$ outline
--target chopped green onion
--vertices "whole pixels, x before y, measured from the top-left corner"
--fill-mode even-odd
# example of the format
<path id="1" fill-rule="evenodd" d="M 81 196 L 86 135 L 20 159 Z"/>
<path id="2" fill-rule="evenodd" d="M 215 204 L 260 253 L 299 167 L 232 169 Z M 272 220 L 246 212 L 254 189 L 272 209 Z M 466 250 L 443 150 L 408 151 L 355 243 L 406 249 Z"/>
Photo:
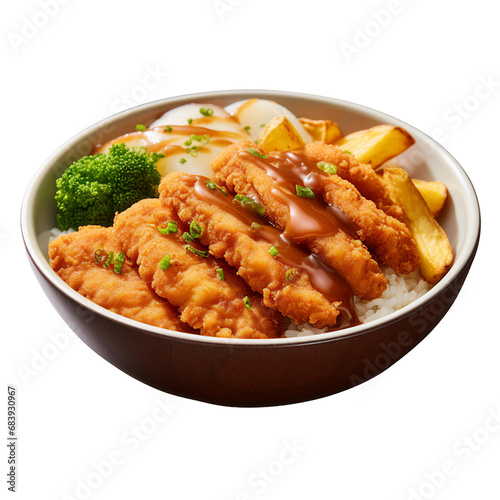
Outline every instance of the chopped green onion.
<path id="1" fill-rule="evenodd" d="M 253 155 L 263 159 L 267 158 L 266 157 L 265 155 L 261 154 L 256 150 L 253 148 L 248 148 L 247 151 Z"/>
<path id="2" fill-rule="evenodd" d="M 205 251 L 199 250 L 190 245 L 186 245 L 185 248 L 186 249 L 197 255 L 198 255 L 201 257 L 207 257 L 208 255 L 208 251 Z"/>
<path id="3" fill-rule="evenodd" d="M 191 118 L 187 119 L 188 124 L 191 124 L 193 120 L 194 119 Z"/>
<path id="4" fill-rule="evenodd" d="M 192 144 L 192 140 L 191 139 L 187 139 L 184 143 L 185 146 L 190 146 Z"/>
<path id="5" fill-rule="evenodd" d="M 344 153 L 346 153 L 350 155 L 352 155 L 352 152 L 348 150 L 344 150 Z"/>
<path id="6" fill-rule="evenodd" d="M 164 235 L 167 234 L 173 234 L 177 232 L 177 223 L 174 221 L 168 221 L 167 225 L 164 229 L 158 226 L 157 228 L 160 233 Z"/>
<path id="7" fill-rule="evenodd" d="M 264 123 L 259 126 L 262 128 L 264 128 L 266 124 Z"/>
<path id="8" fill-rule="evenodd" d="M 335 175 L 337 172 L 337 166 L 331 163 L 323 161 L 321 161 L 317 163 L 317 167 L 321 170 L 331 175 Z"/>
<path id="9" fill-rule="evenodd" d="M 187 232 L 184 232 L 182 236 L 185 241 L 188 242 L 188 243 L 193 241 L 194 239 L 192 235 Z"/>
<path id="10" fill-rule="evenodd" d="M 108 255 L 108 258 L 104 264 L 103 267 L 107 268 L 112 262 L 113 264 L 114 258 L 114 252 L 110 251 Z"/>
<path id="11" fill-rule="evenodd" d="M 135 127 L 137 131 L 146 131 L 147 129 L 147 127 L 145 125 L 141 124 L 137 124 L 136 127 Z"/>
<path id="12" fill-rule="evenodd" d="M 315 198 L 315 194 L 314 193 L 310 188 L 298 185 L 296 185 L 296 194 L 301 197 L 313 199 Z"/>
<path id="13" fill-rule="evenodd" d="M 159 263 L 158 266 L 164 271 L 165 271 L 170 267 L 171 263 L 171 259 L 169 254 L 166 254 L 163 258 Z"/>
<path id="14" fill-rule="evenodd" d="M 265 212 L 265 207 L 262 205 L 253 200 L 253 199 L 243 195 L 239 194 L 237 194 L 233 199 L 241 203 L 241 205 L 248 208 L 252 208 L 258 215 L 263 216 L 264 216 Z"/>
<path id="15" fill-rule="evenodd" d="M 216 271 L 220 279 L 223 281 L 225 280 L 224 272 L 222 268 L 217 268 Z"/>
<path id="16" fill-rule="evenodd" d="M 168 126 L 165 128 L 165 132 L 171 132 L 173 130 L 172 126 Z"/>
<path id="17" fill-rule="evenodd" d="M 243 300 L 244 303 L 246 308 L 249 309 L 251 308 L 250 298 L 249 300 L 248 296 L 245 296 Z"/>
<path id="18" fill-rule="evenodd" d="M 94 258 L 96 263 L 100 263 L 102 256 L 102 249 L 99 248 L 95 250 L 94 254 Z"/>
<path id="19" fill-rule="evenodd" d="M 244 130 L 248 132 L 251 128 L 251 127 L 247 125 L 247 126 L 244 127 Z"/>
<path id="20" fill-rule="evenodd" d="M 222 194 L 227 195 L 226 189 L 222 187 L 217 185 L 216 183 L 210 180 L 208 181 L 206 181 L 206 185 L 209 189 L 213 190 L 217 190 L 221 192 Z"/>
<path id="21" fill-rule="evenodd" d="M 285 275 L 285 279 L 288 281 L 292 281 L 294 277 L 295 273 L 296 272 L 292 269 L 288 269 Z"/>
<path id="22" fill-rule="evenodd" d="M 184 158 L 182 158 L 178 161 L 182 164 L 186 163 L 187 160 Z"/>
<path id="23" fill-rule="evenodd" d="M 114 264 L 114 271 L 116 274 L 120 274 L 123 264 L 125 257 L 125 256 L 121 251 L 116 257 Z"/>
<path id="24" fill-rule="evenodd" d="M 257 231 L 262 225 L 255 222 L 251 222 L 253 223 L 250 225 L 249 231 Z"/>
<path id="25" fill-rule="evenodd" d="M 268 251 L 271 255 L 271 256 L 276 257 L 279 253 L 279 251 L 275 247 L 271 245 Z"/>
<path id="26" fill-rule="evenodd" d="M 199 108 L 201 109 L 199 110 L 202 115 L 208 117 L 213 115 L 213 109 L 211 108 L 206 108 L 208 109 L 203 108 Z"/>
<path id="27" fill-rule="evenodd" d="M 194 238 L 198 238 L 201 236 L 202 232 L 202 228 L 193 220 L 190 225 L 190 235 Z"/>

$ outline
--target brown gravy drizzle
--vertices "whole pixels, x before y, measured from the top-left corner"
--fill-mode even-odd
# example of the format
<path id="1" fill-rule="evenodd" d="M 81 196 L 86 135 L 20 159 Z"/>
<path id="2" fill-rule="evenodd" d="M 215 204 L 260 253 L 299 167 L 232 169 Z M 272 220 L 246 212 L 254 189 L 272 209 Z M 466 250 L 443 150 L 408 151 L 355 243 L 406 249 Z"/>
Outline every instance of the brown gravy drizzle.
<path id="1" fill-rule="evenodd" d="M 330 236 L 334 234 L 340 229 L 357 239 L 356 231 L 349 218 L 337 208 L 326 203 L 321 195 L 322 177 L 329 176 L 314 165 L 310 165 L 300 152 L 285 152 L 274 155 L 268 155 L 263 159 L 245 151 L 240 153 L 240 156 L 253 163 L 267 173 L 282 189 L 273 189 L 272 193 L 276 199 L 288 205 L 289 209 L 289 221 L 285 230 L 288 236 L 297 241 L 312 236 Z M 317 196 L 313 199 L 301 197 L 296 195 L 296 184 L 310 188 Z"/>
<path id="2" fill-rule="evenodd" d="M 309 276 L 312 286 L 332 302 L 342 301 L 341 311 L 336 324 L 332 329 L 336 330 L 360 324 L 353 305 L 353 293 L 348 284 L 334 271 L 312 254 L 297 241 L 292 238 L 286 231 L 282 232 L 250 208 L 244 207 L 238 202 L 233 200 L 233 196 L 228 192 L 226 196 L 218 190 L 208 188 L 206 182 L 212 180 L 207 177 L 196 175 L 195 192 L 197 197 L 201 200 L 216 204 L 248 226 L 247 234 L 254 240 L 264 240 L 275 247 L 279 253 L 277 257 L 289 266 L 305 271 Z M 261 226 L 255 231 L 249 229 L 252 223 L 256 223 Z M 348 311 L 347 315 L 342 308 Z"/>
<path id="3" fill-rule="evenodd" d="M 146 148 L 149 153 L 160 152 L 167 156 L 186 150 L 182 146 L 169 144 L 177 139 L 179 135 L 188 137 L 192 135 L 209 135 L 211 144 L 224 147 L 232 144 L 236 141 L 242 140 L 243 136 L 235 132 L 209 129 L 205 127 L 196 125 L 175 125 L 169 126 L 172 130 L 166 131 L 166 126 L 161 125 L 145 131 L 136 131 L 125 134 L 116 140 L 111 141 L 112 143 L 127 142 L 136 138 L 143 138 L 147 143 Z M 94 146 L 93 155 L 101 148 L 102 144 Z M 204 123 L 209 123 L 212 117 L 203 118 Z M 153 141 L 161 133 L 161 140 Z M 172 138 L 167 137 L 172 133 Z M 156 133 L 156 137 L 152 136 Z"/>

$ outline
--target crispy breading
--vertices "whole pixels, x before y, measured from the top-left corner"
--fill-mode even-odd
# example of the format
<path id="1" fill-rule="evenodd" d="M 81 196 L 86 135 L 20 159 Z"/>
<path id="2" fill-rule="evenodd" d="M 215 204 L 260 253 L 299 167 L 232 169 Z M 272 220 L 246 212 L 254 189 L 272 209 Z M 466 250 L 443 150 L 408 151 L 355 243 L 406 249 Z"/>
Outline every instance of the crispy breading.
<path id="1" fill-rule="evenodd" d="M 255 163 L 255 156 L 248 157 L 238 154 L 246 151 L 255 145 L 249 142 L 242 142 L 225 148 L 212 162 L 212 167 L 217 182 L 225 185 L 231 192 L 245 195 L 254 199 L 264 206 L 266 217 L 277 227 L 284 231 L 290 223 L 291 211 L 286 201 L 275 196 L 276 190 L 288 191 Z M 361 241 L 340 229 L 333 234 L 326 236 L 307 236 L 304 240 L 304 244 L 321 259 L 341 275 L 347 282 L 357 296 L 363 299 L 373 299 L 381 296 L 387 285 L 387 281 L 384 274 Z M 301 224 L 300 219 L 293 224 Z"/>
<path id="2" fill-rule="evenodd" d="M 353 184 L 361 194 L 364 197 L 374 202 L 376 207 L 400 221 L 405 222 L 404 214 L 400 206 L 393 201 L 388 193 L 388 186 L 382 177 L 376 173 L 370 165 L 364 164 L 357 161 L 353 156 L 336 146 L 317 142 L 307 144 L 304 148 L 304 154 L 308 160 L 315 164 L 320 161 L 328 162 L 337 166 L 337 175 Z"/>
<path id="3" fill-rule="evenodd" d="M 113 265 L 103 266 L 110 252 L 114 252 L 115 256 L 122 252 L 122 247 L 112 228 L 105 228 L 98 226 L 86 226 L 68 235 L 61 235 L 49 244 L 50 263 L 55 272 L 73 289 L 98 305 L 128 318 L 159 327 L 178 331 L 193 332 L 191 328 L 180 320 L 178 310 L 161 298 L 141 279 L 136 264 L 126 258 L 118 275 L 115 271 Z M 102 253 L 97 263 L 95 253 L 99 248 Z"/>
<path id="4" fill-rule="evenodd" d="M 218 258 L 223 258 L 232 266 L 238 269 L 238 274 L 243 277 L 252 289 L 263 295 L 264 304 L 279 311 L 299 323 L 308 322 L 318 327 L 333 326 L 339 313 L 337 307 L 339 303 L 331 302 L 312 286 L 307 272 L 293 268 L 294 278 L 290 283 L 286 277 L 290 267 L 271 255 L 269 242 L 249 236 L 248 225 L 219 204 L 202 199 L 196 193 L 195 183 L 209 179 L 177 172 L 168 175 L 163 179 L 159 189 L 161 202 L 176 211 L 180 219 L 187 223 L 194 220 L 203 228 L 203 233 L 200 237 L 200 241 L 210 248 L 211 253 Z"/>
<path id="5" fill-rule="evenodd" d="M 336 175 L 323 177 L 321 187 L 322 194 L 328 203 L 336 206 L 346 214 L 353 222 L 361 239 L 374 254 L 378 262 L 389 266 L 397 273 L 407 274 L 417 269 L 420 261 L 416 248 L 416 243 L 407 226 L 402 222 L 378 209 L 373 202 L 363 197 L 352 184 Z"/>
<path id="6" fill-rule="evenodd" d="M 204 257 L 186 249 L 186 241 L 181 237 L 185 232 L 189 232 L 189 226 L 181 222 L 170 208 L 166 207 L 157 199 L 144 199 L 116 216 L 114 224 L 115 230 L 121 240 L 128 257 L 138 264 L 141 276 L 157 293 L 179 309 L 183 321 L 198 329 L 204 335 L 245 338 L 265 338 L 281 336 L 283 329 L 283 317 L 277 312 L 265 306 L 260 296 L 252 291 L 247 285 L 226 262 L 209 255 L 196 239 L 188 244 L 194 249 L 207 253 Z M 169 220 L 177 223 L 177 232 L 163 235 L 156 229 L 166 227 Z M 158 265 L 167 254 L 170 258 L 170 266 L 164 270 Z M 218 274 L 222 271 L 224 279 Z"/>

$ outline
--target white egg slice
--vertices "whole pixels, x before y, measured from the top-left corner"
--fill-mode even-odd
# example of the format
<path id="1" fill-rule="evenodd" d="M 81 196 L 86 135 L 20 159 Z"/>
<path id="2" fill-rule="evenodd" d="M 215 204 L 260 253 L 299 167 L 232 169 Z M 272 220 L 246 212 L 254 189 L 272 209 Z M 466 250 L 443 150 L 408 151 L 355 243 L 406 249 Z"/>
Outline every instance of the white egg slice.
<path id="1" fill-rule="evenodd" d="M 144 147 L 148 153 L 154 152 L 161 153 L 165 156 L 156 162 L 156 167 L 163 177 L 173 171 L 182 171 L 194 174 L 212 177 L 211 161 L 226 147 L 234 143 L 250 139 L 248 134 L 235 119 L 219 106 L 211 104 L 198 104 L 192 103 L 169 111 L 150 125 L 146 131 L 135 131 L 116 138 L 96 148 L 94 154 L 107 152 L 113 143 L 124 143 L 129 147 Z M 200 113 L 200 109 L 212 109 L 213 113 L 209 112 L 207 117 Z"/>
<path id="2" fill-rule="evenodd" d="M 285 115 L 290 121 L 301 136 L 305 143 L 311 143 L 313 139 L 293 113 L 283 106 L 273 101 L 255 98 L 237 102 L 230 105 L 226 106 L 225 110 L 238 120 L 241 125 L 251 136 L 252 140 L 258 140 L 265 126 L 273 119 L 281 115 Z"/>

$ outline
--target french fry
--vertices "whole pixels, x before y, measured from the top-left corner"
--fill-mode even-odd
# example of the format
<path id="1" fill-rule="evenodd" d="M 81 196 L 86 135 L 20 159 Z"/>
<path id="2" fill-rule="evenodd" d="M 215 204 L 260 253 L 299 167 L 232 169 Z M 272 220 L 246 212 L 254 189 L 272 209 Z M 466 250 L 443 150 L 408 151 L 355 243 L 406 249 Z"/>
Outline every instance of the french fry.
<path id="1" fill-rule="evenodd" d="M 275 118 L 269 122 L 262 132 L 259 139 L 259 145 L 265 154 L 274 151 L 289 151 L 302 148 L 305 144 L 302 138 L 294 126 L 286 116 L 282 115 Z"/>
<path id="2" fill-rule="evenodd" d="M 449 241 L 444 231 L 434 218 L 424 200 L 406 172 L 400 168 L 386 168 L 384 172 L 384 177 L 388 182 L 391 190 L 391 194 L 401 205 L 408 220 L 408 226 L 416 242 L 417 250 L 421 260 L 420 268 L 422 275 L 426 281 L 432 284 L 438 282 L 446 273 L 452 264 L 453 256 Z"/>
<path id="3" fill-rule="evenodd" d="M 369 129 L 357 131 L 339 139 L 334 143 L 339 147 L 350 152 L 359 162 L 369 164 L 375 169 L 381 165 L 386 161 L 400 154 L 412 145 L 415 141 L 410 134 L 402 128 L 384 124 L 373 127 Z"/>
<path id="4" fill-rule="evenodd" d="M 314 140 L 327 144 L 331 144 L 343 136 L 337 124 L 329 120 L 316 120 L 305 118 L 300 118 L 299 121 Z"/>
<path id="5" fill-rule="evenodd" d="M 428 205 L 430 211 L 434 217 L 438 215 L 442 208 L 447 198 L 447 188 L 442 182 L 434 181 L 427 181 L 416 179 L 411 179 Z"/>

